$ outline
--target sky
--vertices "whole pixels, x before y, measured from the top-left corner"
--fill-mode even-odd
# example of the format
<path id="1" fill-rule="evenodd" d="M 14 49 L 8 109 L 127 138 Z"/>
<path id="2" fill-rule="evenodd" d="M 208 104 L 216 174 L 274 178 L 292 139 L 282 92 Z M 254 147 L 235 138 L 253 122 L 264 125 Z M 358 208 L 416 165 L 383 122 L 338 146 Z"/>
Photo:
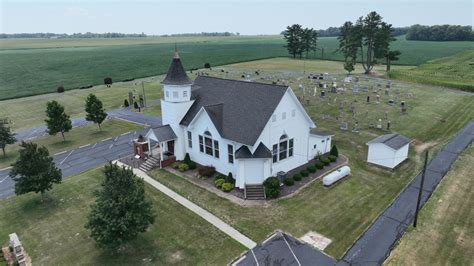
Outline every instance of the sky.
<path id="1" fill-rule="evenodd" d="M 36 32 L 69 33 L 82 32 L 100 32 L 145 33 L 151 35 L 203 32 L 238 32 L 243 35 L 278 34 L 288 25 L 298 23 L 310 28 L 323 29 L 333 26 L 340 27 L 347 19 L 352 21 L 374 10 L 382 15 L 385 21 L 396 27 L 417 24 L 429 25 L 440 24 L 473 25 L 473 17 L 474 11 L 473 0 L 298 0 L 294 1 L 286 0 L 223 0 L 219 1 L 195 0 L 164 0 L 140 0 L 136 1 L 128 0 L 48 0 L 0 0 L 0 33 Z"/>

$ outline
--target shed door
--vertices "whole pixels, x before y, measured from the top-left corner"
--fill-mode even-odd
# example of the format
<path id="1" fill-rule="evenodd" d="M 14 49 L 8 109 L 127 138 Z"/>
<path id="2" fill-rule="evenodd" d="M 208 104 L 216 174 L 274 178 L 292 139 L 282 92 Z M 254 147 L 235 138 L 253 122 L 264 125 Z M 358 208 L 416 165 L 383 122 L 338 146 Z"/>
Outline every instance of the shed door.
<path id="1" fill-rule="evenodd" d="M 264 160 L 251 159 L 249 160 L 245 160 L 245 184 L 262 184 L 264 180 L 263 181 L 264 169 Z"/>

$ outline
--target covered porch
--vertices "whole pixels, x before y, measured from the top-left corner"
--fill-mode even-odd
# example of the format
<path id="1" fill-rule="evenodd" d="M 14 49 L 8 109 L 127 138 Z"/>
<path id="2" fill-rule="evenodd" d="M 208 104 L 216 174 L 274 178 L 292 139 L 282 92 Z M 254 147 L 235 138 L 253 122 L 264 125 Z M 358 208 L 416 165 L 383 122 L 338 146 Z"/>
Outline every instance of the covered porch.
<path id="1" fill-rule="evenodd" d="M 165 125 L 150 129 L 145 136 L 147 140 L 148 145 L 148 149 L 147 156 L 152 157 L 158 159 L 160 168 L 162 168 L 170 165 L 177 160 L 176 159 L 174 152 L 175 143 L 177 136 L 169 125 Z"/>

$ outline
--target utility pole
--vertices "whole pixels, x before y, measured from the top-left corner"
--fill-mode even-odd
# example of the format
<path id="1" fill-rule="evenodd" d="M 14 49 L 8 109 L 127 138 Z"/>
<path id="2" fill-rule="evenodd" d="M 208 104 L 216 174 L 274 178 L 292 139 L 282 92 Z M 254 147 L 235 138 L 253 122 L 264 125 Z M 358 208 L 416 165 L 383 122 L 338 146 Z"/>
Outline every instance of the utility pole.
<path id="1" fill-rule="evenodd" d="M 425 156 L 425 160 L 423 169 L 419 191 L 416 208 L 415 213 L 414 221 L 413 226 L 414 227 L 416 228 L 417 224 L 417 220 L 420 206 L 421 199 L 423 187 L 426 170 L 427 166 L 428 156 L 428 150 L 426 150 Z"/>
<path id="2" fill-rule="evenodd" d="M 147 107 L 146 100 L 145 91 L 144 87 L 144 83 L 142 80 L 141 84 L 142 82 L 142 87 L 144 102 L 144 107 Z"/>

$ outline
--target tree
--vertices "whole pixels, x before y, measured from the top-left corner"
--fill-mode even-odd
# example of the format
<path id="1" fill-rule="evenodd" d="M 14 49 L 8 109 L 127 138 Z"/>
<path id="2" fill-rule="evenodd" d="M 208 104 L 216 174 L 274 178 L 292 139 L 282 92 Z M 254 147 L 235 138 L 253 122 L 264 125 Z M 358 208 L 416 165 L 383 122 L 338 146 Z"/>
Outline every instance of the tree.
<path id="1" fill-rule="evenodd" d="M 370 73 L 378 58 L 384 58 L 389 49 L 390 42 L 396 39 L 392 35 L 393 29 L 391 24 L 388 24 L 382 21 L 382 17 L 375 12 L 371 12 L 365 17 L 360 17 L 355 24 L 349 21 L 344 23 L 340 30 L 340 34 L 338 38 L 339 42 L 339 47 L 338 51 L 342 53 L 346 59 L 350 57 L 353 62 L 357 62 L 357 57 L 360 53 L 360 61 L 361 61 L 366 74 Z"/>
<path id="2" fill-rule="evenodd" d="M 339 155 L 338 150 L 336 146 L 337 145 L 333 145 L 330 151 L 330 155 L 332 155 L 336 157 L 340 156 Z"/>
<path id="3" fill-rule="evenodd" d="M 49 135 L 56 135 L 59 131 L 62 135 L 64 141 L 65 139 L 64 133 L 69 131 L 72 127 L 72 123 L 69 116 L 64 112 L 64 107 L 57 102 L 58 101 L 52 101 L 47 103 L 47 108 L 46 112 L 48 119 L 45 120 L 48 130 Z"/>
<path id="4" fill-rule="evenodd" d="M 5 151 L 6 145 L 13 144 L 16 142 L 15 134 L 11 131 L 11 129 L 8 125 L 10 124 L 9 123 L 8 119 L 4 118 L 5 119 L 0 119 L 0 148 L 1 148 L 3 152 L 3 156 L 6 157 L 6 153 Z"/>
<path id="5" fill-rule="evenodd" d="M 133 171 L 110 163 L 106 165 L 104 170 L 105 178 L 101 185 L 101 190 L 95 192 L 97 198 L 95 202 L 91 207 L 91 211 L 88 217 L 88 221 L 85 227 L 91 231 L 91 236 L 96 242 L 99 247 L 112 250 L 117 250 L 121 245 L 134 238 L 141 232 L 145 232 L 149 225 L 154 223 L 155 217 L 152 208 L 152 203 L 145 198 L 144 181 L 133 174 Z"/>
<path id="6" fill-rule="evenodd" d="M 100 131 L 101 129 L 101 124 L 105 119 L 107 117 L 107 113 L 104 110 L 102 102 L 93 94 L 89 94 L 89 95 L 86 100 L 86 104 L 85 108 L 86 114 L 86 119 L 87 121 L 91 121 L 97 124 L 98 124 Z"/>
<path id="7" fill-rule="evenodd" d="M 127 99 L 125 99 L 124 102 L 124 107 L 129 107 L 129 103 Z"/>
<path id="8" fill-rule="evenodd" d="M 317 46 L 317 31 L 311 28 L 305 28 L 301 33 L 301 41 L 302 51 L 306 52 L 305 57 L 307 58 L 309 52 L 314 51 L 316 50 Z M 300 56 L 301 58 L 301 53 Z"/>
<path id="9" fill-rule="evenodd" d="M 16 162 L 12 164 L 12 168 L 10 172 L 10 175 L 15 183 L 15 193 L 18 195 L 30 192 L 41 193 L 43 199 L 45 192 L 51 189 L 54 183 L 55 184 L 61 183 L 62 177 L 62 171 L 56 167 L 53 161 L 53 158 L 49 156 L 49 152 L 45 146 L 38 147 L 37 144 L 30 142 L 22 142 L 20 145 L 21 148 L 19 157 Z"/>
<path id="10" fill-rule="evenodd" d="M 294 58 L 296 58 L 296 55 L 301 55 L 302 52 L 301 37 L 303 31 L 302 26 L 298 24 L 295 24 L 291 26 L 288 26 L 286 30 L 283 34 L 285 39 L 287 43 L 284 47 L 286 47 L 288 51 L 293 57 Z"/>
<path id="11" fill-rule="evenodd" d="M 392 51 L 388 51 L 385 56 L 386 60 L 386 70 L 387 72 L 390 71 L 391 66 L 391 62 L 399 60 L 399 57 L 398 57 L 401 53 L 400 51 L 396 50 Z"/>
<path id="12" fill-rule="evenodd" d="M 104 83 L 107 87 L 111 87 L 111 86 L 113 83 L 113 81 L 111 77 L 105 77 L 104 79 Z"/>

